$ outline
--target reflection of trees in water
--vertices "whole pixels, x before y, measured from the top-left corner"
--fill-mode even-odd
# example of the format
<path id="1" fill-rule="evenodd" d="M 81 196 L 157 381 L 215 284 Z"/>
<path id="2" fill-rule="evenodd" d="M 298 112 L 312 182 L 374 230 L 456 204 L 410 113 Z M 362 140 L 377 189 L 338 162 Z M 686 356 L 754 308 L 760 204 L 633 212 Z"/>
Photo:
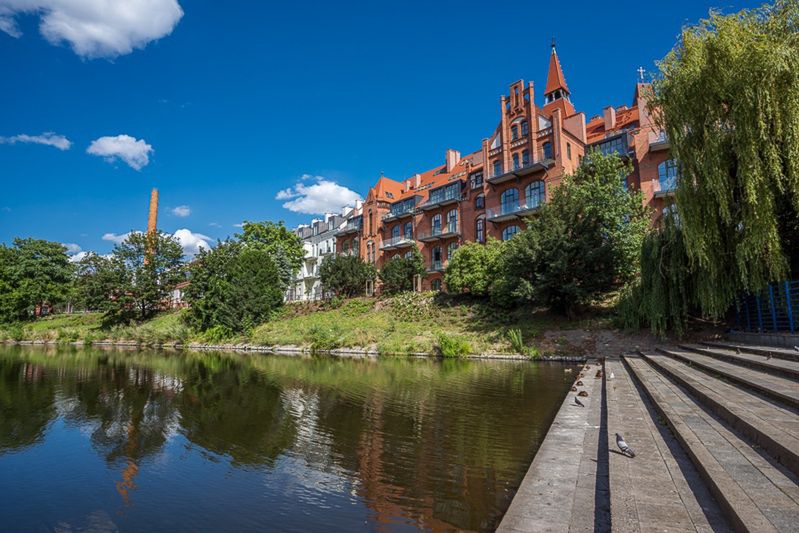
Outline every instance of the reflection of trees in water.
<path id="1" fill-rule="evenodd" d="M 9 451 L 15 451 L 40 442 L 47 426 L 55 415 L 54 399 L 55 391 L 53 381 L 46 379 L 44 367 L 8 357 L 2 357 L 0 363 L 0 454 Z"/>

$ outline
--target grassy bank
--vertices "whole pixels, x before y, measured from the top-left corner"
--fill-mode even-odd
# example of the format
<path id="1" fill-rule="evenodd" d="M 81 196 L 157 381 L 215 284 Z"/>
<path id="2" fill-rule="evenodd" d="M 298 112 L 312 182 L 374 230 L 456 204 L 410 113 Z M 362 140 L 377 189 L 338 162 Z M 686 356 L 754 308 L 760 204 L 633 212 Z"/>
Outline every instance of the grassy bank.
<path id="1" fill-rule="evenodd" d="M 405 295 L 396 298 L 379 300 L 365 298 L 322 304 L 288 304 L 277 316 L 246 334 L 231 338 L 221 338 L 192 331 L 184 325 L 180 311 L 162 313 L 150 321 L 134 326 L 103 328 L 100 314 L 92 313 L 47 317 L 33 322 L 0 327 L 0 339 L 21 340 L 45 340 L 53 342 L 128 340 L 148 344 L 171 342 L 230 343 L 247 343 L 259 345 L 289 345 L 320 349 L 355 347 L 375 349 L 384 354 L 435 353 L 443 348 L 474 353 L 524 353 L 528 355 L 558 353 L 575 354 L 576 349 L 569 341 L 566 330 L 601 330 L 607 327 L 609 320 L 600 310 L 581 320 L 571 321 L 539 311 L 528 309 L 501 312 L 477 302 L 466 302 L 420 295 Z M 513 343 L 514 332 L 521 333 L 521 347 L 518 339 Z"/>

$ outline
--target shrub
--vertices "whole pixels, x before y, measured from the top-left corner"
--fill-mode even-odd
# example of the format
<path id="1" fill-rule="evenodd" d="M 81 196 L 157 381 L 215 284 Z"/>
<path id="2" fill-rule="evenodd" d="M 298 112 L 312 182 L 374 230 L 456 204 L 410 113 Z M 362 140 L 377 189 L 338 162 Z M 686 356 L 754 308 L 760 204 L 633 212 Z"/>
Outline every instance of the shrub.
<path id="1" fill-rule="evenodd" d="M 324 260 L 319 268 L 319 273 L 321 284 L 326 292 L 331 292 L 340 297 L 354 297 L 365 293 L 367 282 L 375 280 L 376 274 L 373 265 L 366 263 L 359 256 L 339 255 Z"/>
<path id="2" fill-rule="evenodd" d="M 370 300 L 355 299 L 348 301 L 341 306 L 340 312 L 343 316 L 350 317 L 354 317 L 362 315 L 370 311 L 374 308 L 374 302 Z"/>
<path id="3" fill-rule="evenodd" d="M 314 324 L 307 330 L 306 339 L 309 343 L 312 352 L 323 350 L 331 350 L 339 347 L 343 345 L 343 337 L 341 328 L 335 324 L 328 326 Z"/>
<path id="4" fill-rule="evenodd" d="M 440 356 L 447 358 L 453 358 L 467 356 L 473 352 L 471 345 L 465 338 L 454 335 L 450 335 L 443 333 L 439 333 L 436 338 L 437 341 L 436 348 Z"/>
<path id="5" fill-rule="evenodd" d="M 490 237 L 485 245 L 479 243 L 469 242 L 464 244 L 457 249 L 447 265 L 445 276 L 445 280 L 447 291 L 453 293 L 467 293 L 477 296 L 484 296 L 488 295 L 493 284 L 497 277 L 497 269 L 504 246 L 504 242 Z"/>
<path id="6" fill-rule="evenodd" d="M 414 322 L 423 319 L 430 318 L 435 314 L 434 296 L 433 292 L 418 293 L 414 292 L 405 292 L 395 296 L 390 300 L 389 304 L 392 315 L 398 320 L 409 322 Z"/>
<path id="7" fill-rule="evenodd" d="M 410 257 L 403 257 L 395 256 L 385 262 L 379 274 L 382 284 L 381 291 L 390 295 L 413 290 L 413 281 L 414 277 L 425 273 L 423 257 L 420 251 L 414 246 Z"/>

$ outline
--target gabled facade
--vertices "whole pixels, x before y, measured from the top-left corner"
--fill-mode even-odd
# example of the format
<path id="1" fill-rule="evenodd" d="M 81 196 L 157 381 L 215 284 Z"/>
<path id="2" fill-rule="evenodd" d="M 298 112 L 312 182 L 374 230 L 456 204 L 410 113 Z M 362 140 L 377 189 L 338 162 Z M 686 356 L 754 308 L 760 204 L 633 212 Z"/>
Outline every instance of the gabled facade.
<path id="1" fill-rule="evenodd" d="M 641 188 L 646 202 L 661 211 L 673 186 L 661 176 L 674 176 L 676 166 L 665 169 L 668 159 L 668 142 L 655 130 L 654 121 L 647 110 L 646 99 L 650 89 L 646 84 L 637 84 L 632 107 L 606 108 L 603 115 L 587 121 L 584 113 L 576 111 L 554 44 L 550 54 L 547 80 L 539 107 L 533 84 L 520 80 L 510 85 L 508 94 L 499 98 L 499 122 L 491 135 L 484 139 L 479 150 L 463 156 L 456 150 L 447 150 L 442 165 L 399 181 L 382 176 L 368 192 L 362 206 L 351 213 L 345 225 L 336 235 L 338 253 L 356 253 L 379 269 L 385 261 L 408 254 L 414 244 L 422 251 L 427 271 L 421 285 L 424 290 L 441 288 L 444 269 L 454 250 L 464 242 L 485 242 L 488 237 L 507 240 L 525 227 L 525 219 L 535 213 L 567 174 L 573 173 L 589 150 L 615 151 L 632 160 L 634 172 L 627 180 L 627 187 Z"/>

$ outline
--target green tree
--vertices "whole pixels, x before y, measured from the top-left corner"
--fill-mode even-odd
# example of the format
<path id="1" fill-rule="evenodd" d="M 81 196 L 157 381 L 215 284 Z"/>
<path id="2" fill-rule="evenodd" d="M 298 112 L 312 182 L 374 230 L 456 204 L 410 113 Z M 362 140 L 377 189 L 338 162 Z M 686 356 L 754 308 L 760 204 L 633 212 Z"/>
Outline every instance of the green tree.
<path id="1" fill-rule="evenodd" d="M 0 295 L 0 320 L 22 320 L 34 317 L 37 309 L 40 310 L 47 306 L 53 306 L 65 302 L 70 292 L 73 268 L 66 253 L 66 248 L 59 243 L 29 238 L 23 239 L 14 239 L 12 248 L 0 247 Z"/>
<path id="2" fill-rule="evenodd" d="M 283 304 L 283 291 L 279 272 L 270 252 L 259 246 L 247 246 L 240 242 L 228 240 L 220 243 L 212 250 L 202 250 L 189 267 L 190 283 L 185 292 L 185 299 L 190 305 L 186 318 L 188 323 L 196 329 L 204 331 L 217 326 L 228 333 L 245 331 L 268 319 L 275 309 Z"/>
<path id="3" fill-rule="evenodd" d="M 178 241 L 172 236 L 158 232 L 150 234 L 138 232 L 131 232 L 122 243 L 115 246 L 110 259 L 110 272 L 103 271 L 103 275 L 114 281 L 105 286 L 109 289 L 106 299 L 106 323 L 119 323 L 134 320 L 142 321 L 150 318 L 163 307 L 164 302 L 168 300 L 176 284 L 185 279 L 185 272 L 183 260 L 183 251 Z"/>
<path id="4" fill-rule="evenodd" d="M 503 242 L 489 237 L 486 244 L 467 242 L 458 248 L 450 259 L 446 270 L 445 279 L 447 290 L 453 293 L 466 293 L 476 296 L 488 296 L 492 286 L 497 277 L 497 270 L 504 246 Z"/>
<path id="5" fill-rule="evenodd" d="M 374 266 L 365 262 L 358 256 L 352 255 L 337 255 L 326 259 L 322 262 L 319 271 L 321 284 L 325 291 L 329 291 L 339 296 L 346 297 L 353 297 L 363 294 L 366 289 L 367 282 L 375 280 L 376 274 Z"/>
<path id="6" fill-rule="evenodd" d="M 795 276 L 799 263 L 799 114 L 799 0 L 781 0 L 772 5 L 725 16 L 715 12 L 695 26 L 684 29 L 680 41 L 660 64 L 661 75 L 654 85 L 653 108 L 669 137 L 672 155 L 680 161 L 681 177 L 676 196 L 686 254 L 696 275 L 696 293 L 702 312 L 717 317 L 727 312 L 738 292 L 760 290 L 767 282 L 788 276 L 791 266 Z"/>
<path id="7" fill-rule="evenodd" d="M 531 302 L 549 307 L 555 311 L 571 315 L 580 307 L 631 280 L 638 273 L 640 246 L 650 224 L 649 210 L 643 206 L 641 192 L 626 191 L 620 183 L 632 170 L 615 155 L 608 156 L 592 152 L 573 175 L 566 176 L 558 187 L 553 190 L 550 201 L 542 206 L 538 213 L 528 221 L 527 228 L 508 241 L 501 257 L 499 279 L 492 291 L 492 297 L 497 303 Z"/>
<path id="8" fill-rule="evenodd" d="M 286 290 L 301 267 L 305 252 L 300 238 L 290 230 L 286 228 L 282 221 L 277 223 L 269 221 L 259 222 L 251 222 L 245 221 L 242 227 L 242 233 L 235 235 L 236 239 L 248 246 L 256 246 L 268 253 L 278 270 L 282 290 Z"/>
<path id="9" fill-rule="evenodd" d="M 121 271 L 113 268 L 113 263 L 110 258 L 99 255 L 93 252 L 89 252 L 77 263 L 74 284 L 74 291 L 77 304 L 88 310 L 95 311 L 107 311 L 114 305 L 110 295 L 116 294 L 123 281 L 120 277 Z"/>
<path id="10" fill-rule="evenodd" d="M 413 290 L 413 278 L 418 275 L 422 275 L 425 273 L 423 256 L 419 250 L 414 246 L 409 257 L 395 257 L 384 262 L 383 266 L 379 273 L 382 284 L 381 290 L 387 294 L 395 294 Z"/>

